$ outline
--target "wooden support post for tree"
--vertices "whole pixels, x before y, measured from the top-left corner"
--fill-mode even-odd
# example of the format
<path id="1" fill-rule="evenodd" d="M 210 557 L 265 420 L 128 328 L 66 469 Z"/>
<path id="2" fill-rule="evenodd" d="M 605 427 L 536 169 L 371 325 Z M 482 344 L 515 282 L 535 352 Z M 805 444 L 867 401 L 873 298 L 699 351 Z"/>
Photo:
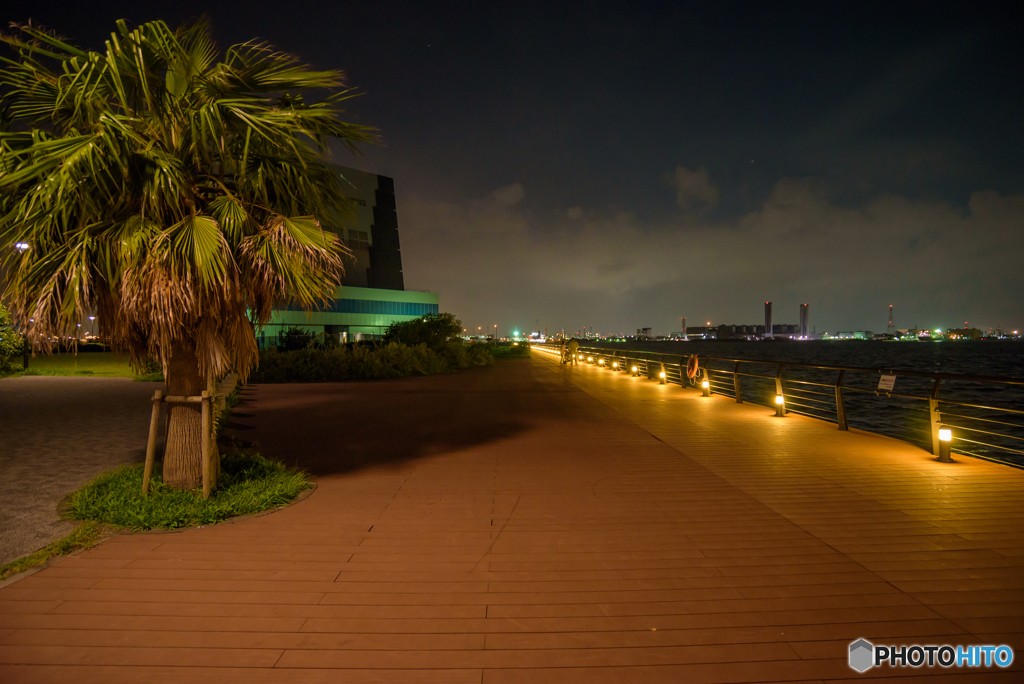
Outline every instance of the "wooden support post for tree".
<path id="1" fill-rule="evenodd" d="M 209 498 L 211 491 L 211 474 L 210 470 L 211 462 L 210 456 L 211 420 L 210 392 L 205 389 L 202 394 L 202 474 L 203 494 L 204 498 Z"/>
<path id="2" fill-rule="evenodd" d="M 144 495 L 149 493 L 150 482 L 154 465 L 160 411 L 163 399 L 161 390 L 157 390 L 152 400 L 153 404 L 151 416 L 151 421 L 143 477 L 142 492 Z"/>

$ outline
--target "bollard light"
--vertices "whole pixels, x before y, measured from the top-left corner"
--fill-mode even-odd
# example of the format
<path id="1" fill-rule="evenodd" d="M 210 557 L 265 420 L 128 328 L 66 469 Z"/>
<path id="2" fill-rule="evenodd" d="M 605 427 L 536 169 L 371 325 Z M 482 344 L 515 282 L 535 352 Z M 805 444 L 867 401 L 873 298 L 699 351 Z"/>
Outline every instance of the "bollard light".
<path id="1" fill-rule="evenodd" d="M 666 375 L 665 371 L 661 371 L 659 374 L 660 382 L 662 385 L 666 384 Z"/>
<path id="2" fill-rule="evenodd" d="M 632 376 L 636 377 L 638 373 L 638 367 L 634 365 L 631 370 L 632 374 Z"/>
<path id="3" fill-rule="evenodd" d="M 710 383 L 709 379 L 705 374 L 705 377 L 701 384 L 702 389 L 702 393 L 704 397 L 710 397 L 711 395 Z"/>
<path id="4" fill-rule="evenodd" d="M 705 380 L 702 383 L 702 388 L 707 389 L 711 386 L 710 385 L 709 381 Z"/>
<path id="5" fill-rule="evenodd" d="M 784 396 L 781 394 L 777 394 L 775 399 L 776 407 L 776 416 L 781 417 L 785 415 Z"/>
<path id="6" fill-rule="evenodd" d="M 592 364 L 593 362 L 593 357 L 588 357 L 587 360 L 587 362 Z"/>
<path id="7" fill-rule="evenodd" d="M 612 367 L 617 370 L 618 368 L 618 362 L 613 362 Z"/>
<path id="8" fill-rule="evenodd" d="M 938 461 L 945 463 L 953 463 L 951 456 L 951 449 L 952 433 L 951 429 L 945 426 L 940 426 L 939 433 L 939 450 Z"/>

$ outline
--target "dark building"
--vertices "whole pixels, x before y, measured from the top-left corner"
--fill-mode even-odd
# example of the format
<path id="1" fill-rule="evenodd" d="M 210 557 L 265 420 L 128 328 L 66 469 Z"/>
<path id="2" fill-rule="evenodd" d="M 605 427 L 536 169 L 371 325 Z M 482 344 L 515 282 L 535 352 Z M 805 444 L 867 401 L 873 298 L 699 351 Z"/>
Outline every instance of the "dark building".
<path id="1" fill-rule="evenodd" d="M 338 218 L 324 227 L 339 235 L 352 255 L 344 260 L 345 273 L 334 299 L 323 309 L 307 311 L 297 307 L 286 307 L 274 311 L 270 322 L 258 332 L 260 347 L 277 344 L 280 335 L 290 327 L 299 327 L 311 335 L 330 335 L 343 342 L 379 338 L 391 323 L 439 313 L 439 296 L 435 293 L 405 291 L 397 217 L 394 180 L 388 177 L 339 166 L 333 166 L 341 178 L 351 209 L 348 216 Z"/>
<path id="2" fill-rule="evenodd" d="M 333 227 L 340 235 L 353 256 L 345 263 L 346 272 L 342 285 L 401 291 L 405 289 L 400 247 L 394 182 L 392 178 L 340 166 L 334 167 L 342 177 L 342 182 L 351 203 L 352 216 L 345 221 L 347 225 L 343 233 L 339 227 Z"/>
<path id="3" fill-rule="evenodd" d="M 801 305 L 800 304 L 799 331 L 800 336 L 807 337 L 809 334 L 809 308 L 807 303 L 805 303 Z"/>

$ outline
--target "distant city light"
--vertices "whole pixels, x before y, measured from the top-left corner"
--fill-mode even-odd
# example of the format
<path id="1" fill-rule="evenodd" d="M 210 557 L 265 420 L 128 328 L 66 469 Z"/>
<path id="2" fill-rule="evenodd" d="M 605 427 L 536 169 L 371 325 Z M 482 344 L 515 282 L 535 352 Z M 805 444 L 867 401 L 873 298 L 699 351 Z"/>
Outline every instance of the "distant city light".
<path id="1" fill-rule="evenodd" d="M 14 245 L 14 248 L 22 252 L 26 251 L 26 250 L 30 249 L 29 243 L 19 242 Z"/>

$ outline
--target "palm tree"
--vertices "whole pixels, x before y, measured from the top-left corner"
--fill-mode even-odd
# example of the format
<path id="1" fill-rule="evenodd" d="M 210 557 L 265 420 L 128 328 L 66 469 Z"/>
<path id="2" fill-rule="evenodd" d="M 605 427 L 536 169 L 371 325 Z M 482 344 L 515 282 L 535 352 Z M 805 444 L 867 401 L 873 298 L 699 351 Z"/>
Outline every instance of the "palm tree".
<path id="1" fill-rule="evenodd" d="M 335 141 L 349 148 L 377 139 L 374 129 L 343 121 L 341 104 L 353 95 L 340 71 L 315 71 L 264 43 L 248 41 L 219 54 L 205 18 L 172 30 L 161 20 L 131 28 L 121 20 L 101 53 L 82 50 L 30 24 L 0 38 L 11 49 L 0 72 L 0 248 L 20 244 L 21 250 L 3 249 L 9 273 L 6 293 L 14 318 L 31 339 L 66 338 L 84 314 L 96 312 L 101 335 L 140 366 L 153 356 L 162 362 L 170 395 L 198 395 L 211 380 L 234 368 L 243 380 L 259 361 L 253 327 L 268 322 L 272 309 L 288 300 L 313 308 L 332 298 L 341 278 L 344 245 L 321 225 L 346 215 L 347 202 L 341 180 L 327 165 L 328 145 Z M 162 476 L 172 486 L 191 489 L 201 483 L 201 421 L 195 404 L 171 407 Z M 323 94 L 314 104 L 305 101 L 311 92 Z"/>

